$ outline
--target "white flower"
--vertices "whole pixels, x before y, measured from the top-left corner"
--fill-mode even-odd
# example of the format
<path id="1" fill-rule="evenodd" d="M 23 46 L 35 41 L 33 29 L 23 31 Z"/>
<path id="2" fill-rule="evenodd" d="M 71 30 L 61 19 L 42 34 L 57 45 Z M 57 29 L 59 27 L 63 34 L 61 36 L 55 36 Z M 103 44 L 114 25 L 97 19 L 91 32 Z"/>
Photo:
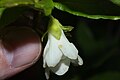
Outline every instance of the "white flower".
<path id="1" fill-rule="evenodd" d="M 60 28 L 61 34 L 60 39 L 56 39 L 51 33 L 48 33 L 48 40 L 44 50 L 43 59 L 44 57 L 43 67 L 46 68 L 46 77 L 49 78 L 49 70 L 50 70 L 56 74 L 58 75 L 62 75 L 66 73 L 68 71 L 70 64 L 70 62 L 73 62 L 78 64 L 81 65 L 83 64 L 83 62 L 82 58 L 78 55 L 78 51 L 74 45 L 73 43 L 70 43 L 64 34 L 63 30 Z"/>
<path id="2" fill-rule="evenodd" d="M 70 62 L 79 64 L 80 65 L 84 64 L 83 63 L 83 62 L 82 58 L 78 55 L 78 51 L 76 47 L 75 48 L 74 44 L 69 42 L 64 33 L 63 30 L 67 31 L 71 31 L 73 28 L 69 26 L 65 27 L 60 24 L 58 20 L 51 16 L 51 18 L 48 28 L 48 40 L 43 53 L 43 67 L 47 69 L 46 70 L 45 74 L 47 79 L 49 78 L 50 71 L 51 71 L 58 75 L 62 75 L 66 73 L 68 71 L 70 64 Z"/>

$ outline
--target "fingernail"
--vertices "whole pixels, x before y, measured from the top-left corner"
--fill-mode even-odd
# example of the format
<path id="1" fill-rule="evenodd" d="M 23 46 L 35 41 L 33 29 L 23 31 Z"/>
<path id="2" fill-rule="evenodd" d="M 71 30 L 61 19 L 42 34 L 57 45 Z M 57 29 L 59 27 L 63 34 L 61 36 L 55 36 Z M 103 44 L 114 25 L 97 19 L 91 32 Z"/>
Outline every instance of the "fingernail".
<path id="1" fill-rule="evenodd" d="M 37 58 L 39 55 L 39 45 L 35 43 L 31 43 L 33 44 L 27 44 L 21 47 L 14 52 L 14 57 L 12 63 L 12 67 L 16 68 L 19 67 L 32 63 L 36 58 L 37 60 Z"/>
<path id="2" fill-rule="evenodd" d="M 8 62 L 12 65 L 10 66 L 15 68 L 30 64 L 34 62 L 38 57 L 39 55 L 40 57 L 41 49 L 41 45 L 39 37 L 32 29 L 28 28 L 16 28 L 14 29 L 14 28 L 10 30 L 12 31 L 7 32 L 9 33 L 5 35 L 4 39 L 4 43 L 8 45 L 5 46 L 9 46 L 10 50 L 9 51 L 7 47 L 5 50 L 6 50 L 6 54 L 4 55 L 8 56 L 7 55 L 9 56 L 5 58 L 7 58 Z M 10 63 L 9 61 L 10 59 Z"/>

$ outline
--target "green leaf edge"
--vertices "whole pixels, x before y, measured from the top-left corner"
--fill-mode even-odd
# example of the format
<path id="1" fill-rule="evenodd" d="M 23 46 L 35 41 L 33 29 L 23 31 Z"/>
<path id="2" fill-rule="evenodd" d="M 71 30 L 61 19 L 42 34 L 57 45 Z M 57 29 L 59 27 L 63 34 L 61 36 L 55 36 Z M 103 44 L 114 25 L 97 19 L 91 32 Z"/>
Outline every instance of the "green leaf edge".
<path id="1" fill-rule="evenodd" d="M 77 16 L 80 16 L 92 19 L 106 19 L 115 20 L 119 20 L 120 18 L 120 16 L 114 16 L 100 15 L 91 15 L 84 13 L 76 11 L 70 9 L 66 6 L 60 3 L 56 2 L 54 2 L 54 7 L 62 11 L 64 11 Z"/>

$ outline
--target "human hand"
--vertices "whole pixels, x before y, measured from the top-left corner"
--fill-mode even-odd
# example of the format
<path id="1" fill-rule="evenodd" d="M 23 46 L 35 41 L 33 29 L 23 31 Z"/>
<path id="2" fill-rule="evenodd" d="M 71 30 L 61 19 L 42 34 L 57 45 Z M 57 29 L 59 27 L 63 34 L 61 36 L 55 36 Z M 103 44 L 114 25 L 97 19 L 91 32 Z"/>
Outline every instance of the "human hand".
<path id="1" fill-rule="evenodd" d="M 9 28 L 2 31 L 2 32 L 0 31 L 3 34 L 0 34 L 1 37 L 0 42 L 0 80 L 3 80 L 16 74 L 20 72 L 34 64 L 38 59 L 41 53 L 41 43 L 39 37 L 32 29 L 25 27 L 18 27 L 14 28 Z"/>

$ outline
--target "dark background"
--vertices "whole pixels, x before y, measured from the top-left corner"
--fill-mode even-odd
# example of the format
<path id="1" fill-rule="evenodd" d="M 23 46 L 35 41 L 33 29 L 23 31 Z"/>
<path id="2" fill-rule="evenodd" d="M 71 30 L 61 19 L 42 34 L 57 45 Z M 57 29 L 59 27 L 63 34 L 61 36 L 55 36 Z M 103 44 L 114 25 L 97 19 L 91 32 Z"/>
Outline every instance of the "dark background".
<path id="1" fill-rule="evenodd" d="M 70 32 L 71 36 L 70 37 L 69 33 L 66 33 L 69 40 L 75 44 L 79 51 L 79 54 L 82 58 L 84 62 L 84 65 L 82 66 L 74 66 L 72 63 L 69 70 L 66 74 L 62 76 L 58 76 L 52 73 L 51 72 L 50 80 L 120 80 L 120 36 L 120 20 L 112 21 L 114 20 L 102 20 L 104 19 L 95 20 L 82 17 L 75 16 L 71 14 L 54 9 L 52 13 L 52 15 L 60 21 L 62 25 L 68 26 L 69 25 L 74 27 L 74 29 Z M 23 14 L 21 14 L 21 17 L 11 24 L 9 25 L 20 26 L 29 26 L 33 28 L 34 29 L 33 25 L 34 26 L 38 26 L 37 27 L 44 32 L 46 29 L 47 24 L 49 19 L 46 17 L 45 17 L 38 16 L 38 12 L 33 10 L 29 11 L 31 12 L 27 12 Z M 6 80 L 46 80 L 44 73 L 44 69 L 42 66 L 43 64 L 42 59 L 42 55 L 38 62 L 37 63 L 20 73 Z M 30 19 L 30 17 L 33 17 L 33 19 Z M 46 43 L 43 43 L 43 47 L 44 45 Z"/>

